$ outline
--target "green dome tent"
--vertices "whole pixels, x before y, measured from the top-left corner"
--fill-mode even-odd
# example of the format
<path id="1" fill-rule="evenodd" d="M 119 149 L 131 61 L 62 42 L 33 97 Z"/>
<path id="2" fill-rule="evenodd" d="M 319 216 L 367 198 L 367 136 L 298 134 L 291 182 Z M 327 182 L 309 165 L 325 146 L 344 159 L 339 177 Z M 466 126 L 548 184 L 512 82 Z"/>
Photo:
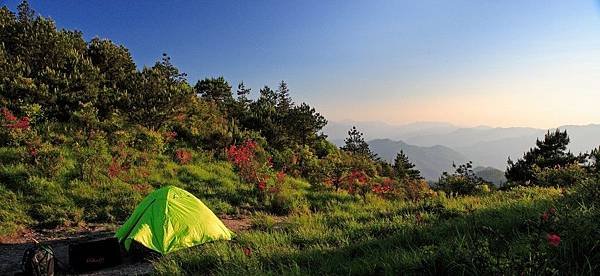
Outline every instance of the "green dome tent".
<path id="1" fill-rule="evenodd" d="M 230 240 L 234 235 L 218 218 L 214 213 L 192 194 L 182 189 L 172 186 L 165 186 L 150 193 L 136 208 L 133 213 L 114 235 L 123 243 L 128 251 L 133 240 L 155 251 L 165 254 L 181 249 L 216 240 Z"/>

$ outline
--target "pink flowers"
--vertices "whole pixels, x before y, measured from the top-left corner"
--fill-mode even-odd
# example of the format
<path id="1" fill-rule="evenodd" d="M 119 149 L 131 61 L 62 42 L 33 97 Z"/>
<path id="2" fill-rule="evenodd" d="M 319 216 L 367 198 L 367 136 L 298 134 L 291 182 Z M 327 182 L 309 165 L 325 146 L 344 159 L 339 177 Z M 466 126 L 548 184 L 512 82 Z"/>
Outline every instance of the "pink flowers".
<path id="1" fill-rule="evenodd" d="M 546 237 L 547 240 L 549 245 L 553 247 L 558 247 L 560 243 L 561 239 L 560 236 L 554 233 L 548 233 Z"/>

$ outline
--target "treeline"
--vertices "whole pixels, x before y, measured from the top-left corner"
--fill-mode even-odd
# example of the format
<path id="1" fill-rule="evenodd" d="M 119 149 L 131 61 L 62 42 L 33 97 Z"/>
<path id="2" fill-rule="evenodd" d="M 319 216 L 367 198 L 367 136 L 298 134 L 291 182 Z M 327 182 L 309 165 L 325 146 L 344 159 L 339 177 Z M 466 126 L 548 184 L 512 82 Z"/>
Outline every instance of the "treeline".
<path id="1" fill-rule="evenodd" d="M 371 193 L 381 196 L 417 200 L 434 193 L 404 153 L 400 152 L 391 165 L 372 153 L 359 130 L 352 127 L 343 147 L 337 148 L 320 132 L 328 121 L 307 103 L 295 103 L 286 82 L 281 81 L 275 89 L 265 86 L 256 95 L 241 81 L 235 89 L 224 77 L 208 77 L 192 85 L 166 54 L 152 66 L 138 69 L 127 48 L 105 39 L 95 38 L 86 42 L 81 32 L 58 29 L 52 20 L 37 15 L 25 0 L 14 13 L 4 6 L 0 10 L 0 147 L 15 149 L 19 155 L 7 154 L 0 157 L 18 161 L 28 172 L 24 179 L 36 177 L 67 184 L 75 180 L 94 185 L 99 184 L 141 185 L 153 159 L 166 156 L 181 164 L 192 162 L 194 156 L 200 155 L 231 162 L 244 181 L 251 183 L 263 194 L 269 191 L 282 191 L 277 186 L 279 176 L 288 175 L 306 179 L 316 188 L 342 190 L 364 197 Z M 579 174 L 598 173 L 598 149 L 586 156 L 575 156 L 565 151 L 569 140 L 565 132 L 550 133 L 519 161 L 510 161 L 506 176 L 513 185 L 569 185 Z M 471 163 L 456 166 L 456 172 L 443 174 L 435 188 L 446 192 L 465 194 L 488 191 L 494 187 L 475 175 Z M 0 183 L 16 194 L 25 190 L 14 179 L 0 173 Z M 59 173 L 66 160 L 73 160 L 72 171 Z"/>
<path id="2" fill-rule="evenodd" d="M 0 8 L 0 144 L 8 153 L 0 157 L 11 159 L 4 164 L 17 162 L 27 173 L 17 182 L 10 173 L 0 175 L 0 182 L 12 192 L 30 194 L 20 183 L 40 178 L 66 187 L 75 180 L 92 185 L 148 185 L 144 179 L 159 156 L 166 156 L 183 165 L 193 161 L 195 156 L 207 156 L 215 160 L 229 160 L 241 174 L 251 168 L 259 174 L 242 176 L 245 181 L 253 183 L 260 192 L 283 190 L 263 188 L 277 185 L 276 176 L 282 174 L 306 179 L 316 188 L 343 190 L 366 197 L 367 193 L 417 199 L 431 191 L 404 154 L 400 152 L 395 164 L 388 164 L 371 153 L 358 130 L 351 130 L 346 146 L 340 149 L 327 141 L 321 131 L 327 120 L 307 103 L 295 103 L 286 82 L 281 81 L 275 89 L 265 86 L 255 93 L 242 82 L 234 88 L 224 77 L 209 77 L 192 84 L 166 54 L 152 66 L 138 69 L 128 49 L 109 40 L 97 38 L 86 41 L 79 31 L 58 29 L 52 20 L 36 15 L 27 1 L 22 1 L 16 13 L 5 7 Z M 63 172 L 66 162 L 74 167 L 68 172 Z M 257 158 L 246 163 L 245 157 Z"/>

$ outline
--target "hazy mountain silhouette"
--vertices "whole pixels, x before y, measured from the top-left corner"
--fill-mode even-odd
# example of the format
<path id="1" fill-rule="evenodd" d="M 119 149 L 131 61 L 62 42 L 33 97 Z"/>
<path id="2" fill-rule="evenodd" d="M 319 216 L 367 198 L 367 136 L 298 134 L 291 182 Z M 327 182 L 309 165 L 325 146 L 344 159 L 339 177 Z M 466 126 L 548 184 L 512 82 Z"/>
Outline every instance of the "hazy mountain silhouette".
<path id="1" fill-rule="evenodd" d="M 506 179 L 504 171 L 491 167 L 486 167 L 478 166 L 473 169 L 474 173 L 485 180 L 494 184 L 497 186 L 500 186 L 506 183 L 507 179 Z"/>
<path id="2" fill-rule="evenodd" d="M 451 171 L 453 162 L 459 163 L 463 163 L 467 161 L 466 157 L 460 153 L 448 147 L 438 145 L 430 147 L 421 147 L 407 144 L 401 141 L 395 141 L 388 139 L 376 139 L 368 142 L 372 151 L 385 160 L 391 163 L 396 156 L 396 154 L 402 150 L 421 172 L 422 176 L 429 180 L 437 180 L 443 171 Z"/>
<path id="3" fill-rule="evenodd" d="M 482 126 L 467 128 L 460 128 L 451 124 L 439 122 L 421 122 L 397 126 L 379 122 L 357 122 L 346 121 L 342 122 L 330 122 L 324 130 L 325 134 L 329 135 L 330 140 L 338 145 L 343 145 L 343 140 L 347 135 L 347 131 L 355 124 L 365 136 L 374 151 L 390 162 L 399 150 L 403 148 L 409 157 L 424 173 L 428 179 L 437 179 L 443 170 L 450 170 L 449 166 L 453 161 L 460 162 L 467 160 L 472 160 L 475 166 L 493 167 L 502 171 L 506 168 L 506 162 L 509 156 L 513 160 L 521 157 L 524 152 L 535 146 L 536 139 L 542 139 L 547 129 L 524 127 L 515 127 L 501 128 Z M 591 124 L 587 125 L 565 125 L 557 128 L 567 130 L 571 141 L 569 148 L 573 153 L 586 152 L 600 145 L 600 124 Z"/>
<path id="4" fill-rule="evenodd" d="M 348 130 L 355 126 L 364 134 L 365 139 L 369 140 L 376 139 L 382 139 L 403 140 L 409 137 L 425 135 L 432 135 L 449 133 L 459 128 L 458 127 L 448 123 L 438 122 L 419 122 L 402 125 L 394 125 L 376 121 L 368 122 L 341 121 L 343 122 L 329 122 L 322 131 L 328 135 L 331 141 L 338 140 L 343 140 L 347 135 Z"/>

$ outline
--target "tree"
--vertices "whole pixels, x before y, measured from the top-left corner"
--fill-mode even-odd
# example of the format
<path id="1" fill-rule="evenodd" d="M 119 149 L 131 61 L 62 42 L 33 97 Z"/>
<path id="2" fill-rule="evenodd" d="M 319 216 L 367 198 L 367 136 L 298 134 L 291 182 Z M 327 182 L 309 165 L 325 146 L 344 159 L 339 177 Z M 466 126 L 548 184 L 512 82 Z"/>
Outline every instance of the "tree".
<path id="1" fill-rule="evenodd" d="M 363 133 L 357 130 L 357 129 L 354 125 L 351 130 L 348 131 L 348 138 L 345 139 L 345 145 L 341 149 L 352 154 L 365 156 L 371 159 L 375 159 L 376 155 L 370 149 L 368 145 L 363 137 Z"/>
<path id="2" fill-rule="evenodd" d="M 600 147 L 599 147 L 592 150 L 589 155 L 590 163 L 588 166 L 588 170 L 592 173 L 598 175 L 600 175 Z"/>
<path id="3" fill-rule="evenodd" d="M 245 109 L 247 109 L 251 101 L 249 98 L 250 92 L 251 94 L 251 89 L 246 87 L 244 82 L 243 81 L 238 84 L 238 88 L 236 92 L 238 103 Z"/>
<path id="4" fill-rule="evenodd" d="M 24 22 L 30 22 L 34 20 L 35 18 L 35 12 L 30 6 L 28 1 L 24 0 L 17 7 L 18 13 L 18 17 L 19 21 Z"/>
<path id="5" fill-rule="evenodd" d="M 420 176 L 420 171 L 414 168 L 415 166 L 407 157 L 401 149 L 394 160 L 393 168 L 395 176 L 399 179 L 409 179 L 413 180 L 422 179 L 421 174 Z"/>
<path id="6" fill-rule="evenodd" d="M 188 104 L 193 96 L 193 92 L 186 80 L 186 75 L 182 73 L 170 62 L 170 58 L 165 54 L 163 54 L 163 59 L 150 68 L 145 68 L 142 70 L 138 86 L 127 99 L 128 113 L 130 120 L 135 123 L 145 126 L 152 129 L 157 129 L 164 125 L 168 119 L 177 116 L 177 109 Z"/>
<path id="7" fill-rule="evenodd" d="M 300 106 L 295 106 L 290 109 L 285 119 L 281 124 L 285 126 L 287 135 L 289 140 L 294 143 L 303 145 L 304 144 L 311 144 L 317 140 L 319 131 L 327 124 L 327 120 L 313 108 L 303 102 Z"/>
<path id="8" fill-rule="evenodd" d="M 277 96 L 277 111 L 282 115 L 287 113 L 294 105 L 294 104 L 292 100 L 289 95 L 289 89 L 287 85 L 287 83 L 282 80 L 280 83 L 278 88 L 276 92 Z"/>
<path id="9" fill-rule="evenodd" d="M 128 50 L 124 47 L 113 43 L 109 40 L 94 38 L 89 42 L 87 49 L 87 54 L 95 67 L 99 69 L 101 79 L 99 84 L 101 88 L 99 94 L 98 103 L 99 117 L 106 118 L 114 112 L 125 113 L 129 111 L 127 103 L 127 96 L 134 91 L 136 82 L 139 82 L 139 75 L 132 57 Z"/>
<path id="10" fill-rule="evenodd" d="M 530 183 L 535 181 L 534 166 L 543 169 L 547 168 L 564 167 L 570 164 L 581 162 L 584 156 L 576 156 L 566 149 L 570 141 L 567 132 L 557 129 L 553 132 L 547 132 L 543 140 L 536 139 L 536 146 L 524 154 L 522 158 L 514 162 L 509 158 L 506 173 L 507 180 L 518 183 Z"/>
<path id="11" fill-rule="evenodd" d="M 193 90 L 204 99 L 211 100 L 215 102 L 220 106 L 225 106 L 232 102 L 233 98 L 231 89 L 233 88 L 231 86 L 222 76 L 217 78 L 206 78 L 202 80 L 198 81 Z"/>
<path id="12" fill-rule="evenodd" d="M 490 185 L 484 180 L 475 174 L 473 170 L 472 162 L 470 161 L 466 163 L 456 166 L 456 163 L 452 165 L 455 170 L 455 172 L 451 174 L 444 172 L 440 178 L 438 182 L 438 187 L 443 190 L 447 192 L 451 192 L 456 193 L 462 195 L 467 195 L 475 193 L 480 186 L 485 185 Z"/>

